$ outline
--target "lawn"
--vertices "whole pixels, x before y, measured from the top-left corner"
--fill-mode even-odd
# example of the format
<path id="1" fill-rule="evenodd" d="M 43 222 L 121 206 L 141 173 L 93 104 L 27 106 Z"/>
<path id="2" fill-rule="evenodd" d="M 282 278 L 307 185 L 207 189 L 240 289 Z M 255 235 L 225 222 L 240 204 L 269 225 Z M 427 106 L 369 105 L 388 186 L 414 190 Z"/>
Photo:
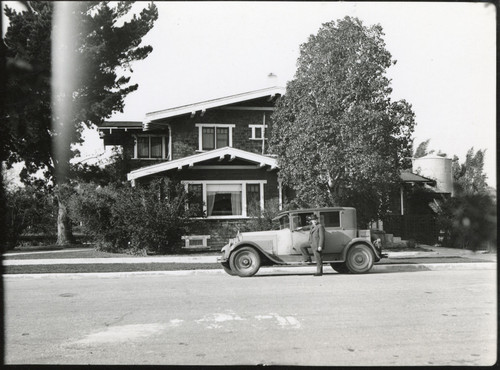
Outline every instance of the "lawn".
<path id="1" fill-rule="evenodd" d="M 54 246 L 34 247 L 17 247 L 13 250 L 7 252 L 8 255 L 3 256 L 4 259 L 14 259 L 18 260 L 25 259 L 56 259 L 79 258 L 120 258 L 141 257 L 143 256 L 124 253 L 112 253 L 95 250 L 92 246 L 86 245 L 82 245 L 72 248 L 62 248 L 52 245 Z M 202 252 L 188 251 L 182 251 L 182 253 L 175 254 L 176 256 L 217 255 L 221 254 L 217 251 L 206 251 Z"/>
<path id="2" fill-rule="evenodd" d="M 119 272 L 148 271 L 166 271 L 220 269 L 222 270 L 221 264 L 213 263 L 163 263 L 132 263 L 114 263 L 112 264 L 78 264 L 56 265 L 33 265 L 11 266 L 3 266 L 3 274 L 36 274 L 59 273 L 96 273 Z"/>

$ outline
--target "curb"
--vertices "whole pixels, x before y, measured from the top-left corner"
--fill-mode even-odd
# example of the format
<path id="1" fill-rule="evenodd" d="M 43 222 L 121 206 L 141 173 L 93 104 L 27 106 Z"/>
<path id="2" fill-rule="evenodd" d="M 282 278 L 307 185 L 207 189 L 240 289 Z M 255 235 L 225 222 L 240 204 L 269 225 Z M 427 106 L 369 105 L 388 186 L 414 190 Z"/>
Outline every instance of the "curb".
<path id="1" fill-rule="evenodd" d="M 155 271 L 120 272 L 98 273 L 59 273 L 37 274 L 2 274 L 4 280 L 32 279 L 55 278 L 69 278 L 73 279 L 92 278 L 116 278 L 134 276 L 180 276 L 203 275 L 222 275 L 231 276 L 221 269 L 215 269 L 203 270 Z M 498 264 L 490 262 L 481 262 L 477 263 L 443 263 L 421 264 L 405 264 L 375 265 L 369 273 L 405 272 L 432 271 L 459 270 L 474 270 L 478 269 L 485 270 L 496 270 Z M 260 269 L 256 276 L 268 276 L 276 274 L 299 274 L 303 275 L 312 274 L 317 270 L 315 266 L 307 266 L 305 267 L 265 267 Z M 324 275 L 334 275 L 339 273 L 327 271 Z"/>

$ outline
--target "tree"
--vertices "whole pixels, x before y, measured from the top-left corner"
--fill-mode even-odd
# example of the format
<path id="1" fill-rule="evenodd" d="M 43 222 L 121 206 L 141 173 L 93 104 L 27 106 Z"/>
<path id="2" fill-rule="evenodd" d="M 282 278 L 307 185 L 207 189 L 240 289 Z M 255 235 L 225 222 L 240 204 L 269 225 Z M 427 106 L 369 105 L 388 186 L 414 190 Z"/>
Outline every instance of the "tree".
<path id="1" fill-rule="evenodd" d="M 435 152 L 434 150 L 428 150 L 428 146 L 431 139 L 427 139 L 427 140 L 420 143 L 415 150 L 414 155 L 413 153 L 413 158 L 420 158 L 426 156 Z M 436 153 L 437 156 L 446 157 L 447 155 L 440 150 L 439 150 L 437 154 Z"/>
<path id="2" fill-rule="evenodd" d="M 425 156 L 434 152 L 433 150 L 431 151 L 428 150 L 428 145 L 430 141 L 430 139 L 428 139 L 425 141 L 420 143 L 415 150 L 414 155 L 413 153 L 413 158 L 420 158 Z"/>
<path id="3" fill-rule="evenodd" d="M 69 159 L 78 154 L 71 149 L 71 144 L 82 142 L 81 133 L 84 126 L 91 127 L 102 122 L 114 112 L 123 111 L 125 95 L 138 89 L 138 84 L 130 84 L 130 77 L 125 76 L 125 72 L 132 72 L 131 63 L 146 58 L 152 50 L 152 46 L 140 46 L 142 39 L 153 26 L 158 16 L 157 7 L 151 3 L 138 15 L 129 16 L 133 2 L 119 2 L 112 6 L 110 1 L 96 2 L 56 3 L 47 1 L 27 2 L 28 10 L 18 12 L 6 6 L 5 13 L 10 22 L 4 39 L 8 60 L 24 66 L 7 75 L 6 88 L 8 92 L 4 117 L 10 130 L 6 146 L 8 164 L 24 160 L 25 166 L 20 175 L 24 183 L 34 182 L 33 174 L 43 169 L 45 182 L 55 192 L 59 206 L 58 231 L 58 244 L 65 244 L 72 241 L 71 226 L 67 211 L 64 185 L 70 181 Z M 62 30 L 56 20 L 61 20 L 61 10 L 64 6 L 70 10 L 63 14 L 62 20 L 70 26 Z M 74 37 L 66 37 L 66 33 L 71 33 Z M 62 54 L 65 58 L 56 58 Z"/>
<path id="4" fill-rule="evenodd" d="M 316 35 L 311 35 L 306 43 L 301 45 L 295 77 L 287 85 L 286 93 L 278 102 L 273 117 L 273 129 L 270 144 L 273 153 L 279 155 L 280 175 L 285 184 L 295 189 L 299 203 L 310 206 L 344 205 L 357 207 L 359 221 L 366 222 L 380 218 L 388 208 L 389 194 L 399 182 L 400 169 L 408 167 L 411 154 L 411 135 L 414 129 L 414 114 L 409 103 L 403 100 L 392 102 L 389 96 L 391 92 L 390 81 L 385 75 L 386 70 L 396 61 L 391 61 L 391 54 L 385 49 L 382 27 L 378 25 L 365 27 L 358 18 L 345 17 L 344 19 L 323 24 Z"/>
<path id="5" fill-rule="evenodd" d="M 454 162 L 452 170 L 455 189 L 459 193 L 470 194 L 487 193 L 488 189 L 488 185 L 486 181 L 487 176 L 484 172 L 484 158 L 485 150 L 479 150 L 474 154 L 474 148 L 472 147 L 467 152 L 465 161 L 462 165 L 458 161 L 458 157 L 455 156 L 456 161 Z"/>
<path id="6" fill-rule="evenodd" d="M 496 246 L 497 213 L 496 208 L 496 191 L 491 191 L 486 182 L 486 176 L 484 172 L 484 157 L 485 149 L 474 152 L 474 148 L 469 148 L 464 163 L 460 164 L 457 156 L 455 154 L 452 169 L 452 173 L 454 184 L 454 196 L 443 200 L 435 200 L 430 205 L 437 215 L 438 225 L 444 233 L 444 239 L 442 243 L 445 246 L 475 250 L 483 248 L 490 250 Z"/>

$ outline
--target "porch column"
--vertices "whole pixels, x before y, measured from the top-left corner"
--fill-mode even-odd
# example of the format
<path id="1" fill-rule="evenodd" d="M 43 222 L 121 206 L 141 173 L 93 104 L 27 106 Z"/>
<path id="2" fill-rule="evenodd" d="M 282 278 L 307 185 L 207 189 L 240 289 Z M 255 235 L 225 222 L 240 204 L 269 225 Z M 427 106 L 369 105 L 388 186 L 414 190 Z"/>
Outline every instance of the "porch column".
<path id="1" fill-rule="evenodd" d="M 260 203 L 261 215 L 264 210 L 264 205 L 265 207 L 264 201 L 265 197 L 264 192 L 264 184 L 262 181 L 260 184 L 260 192 L 261 196 L 260 199 Z"/>
<path id="2" fill-rule="evenodd" d="M 282 192 L 282 180 L 278 180 L 278 192 L 279 210 L 281 211 L 283 207 Z"/>
<path id="3" fill-rule="evenodd" d="M 404 215 L 404 188 L 403 184 L 401 184 L 400 189 L 400 194 L 401 210 L 401 215 Z"/>

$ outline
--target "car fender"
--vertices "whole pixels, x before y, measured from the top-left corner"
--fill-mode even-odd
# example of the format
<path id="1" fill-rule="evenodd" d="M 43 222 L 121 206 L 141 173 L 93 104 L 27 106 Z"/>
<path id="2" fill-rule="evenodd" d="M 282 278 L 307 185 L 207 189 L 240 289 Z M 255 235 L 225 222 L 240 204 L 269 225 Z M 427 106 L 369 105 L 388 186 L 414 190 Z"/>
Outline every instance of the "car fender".
<path id="1" fill-rule="evenodd" d="M 271 261 L 277 264 L 283 264 L 284 262 L 280 259 L 273 255 L 265 251 L 261 246 L 256 243 L 252 241 L 251 241 L 244 240 L 237 243 L 231 247 L 230 251 L 229 256 L 233 253 L 239 249 L 246 246 L 250 246 L 254 248 L 260 252 L 263 256 L 267 258 Z"/>
<path id="2" fill-rule="evenodd" d="M 357 244 L 363 244 L 371 248 L 372 252 L 374 253 L 375 261 L 380 261 L 381 257 L 379 253 L 371 242 L 363 238 L 353 238 L 346 246 L 344 249 L 343 254 L 342 256 L 344 261 L 347 259 L 347 254 L 350 248 Z"/>

